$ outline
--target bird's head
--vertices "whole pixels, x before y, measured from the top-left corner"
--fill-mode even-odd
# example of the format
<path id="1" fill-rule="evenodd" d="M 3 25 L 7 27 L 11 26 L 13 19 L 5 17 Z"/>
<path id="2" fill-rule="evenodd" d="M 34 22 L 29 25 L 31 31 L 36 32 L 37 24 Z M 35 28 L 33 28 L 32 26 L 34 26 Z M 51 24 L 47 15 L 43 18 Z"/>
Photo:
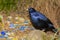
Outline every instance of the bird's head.
<path id="1" fill-rule="evenodd" d="M 28 8 L 29 13 L 32 13 L 37 11 L 33 8 Z"/>

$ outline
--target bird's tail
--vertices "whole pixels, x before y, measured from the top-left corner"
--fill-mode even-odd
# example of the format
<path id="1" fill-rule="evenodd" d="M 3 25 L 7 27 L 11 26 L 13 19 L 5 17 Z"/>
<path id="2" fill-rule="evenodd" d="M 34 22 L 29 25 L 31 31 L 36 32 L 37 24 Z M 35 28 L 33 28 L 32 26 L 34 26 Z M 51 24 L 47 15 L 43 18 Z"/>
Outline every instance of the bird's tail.
<path id="1" fill-rule="evenodd" d="M 52 30 L 52 32 L 57 33 L 55 34 L 59 35 L 59 33 L 58 29 L 56 29 L 53 25 Z"/>
<path id="2" fill-rule="evenodd" d="M 56 29 L 52 29 L 52 31 L 58 35 L 59 35 L 59 31 L 55 28 Z"/>
<path id="3" fill-rule="evenodd" d="M 50 27 L 52 32 L 59 34 L 58 29 L 56 29 L 53 25 L 49 24 L 49 28 Z"/>
<path id="4" fill-rule="evenodd" d="M 52 30 L 55 34 L 57 31 L 57 29 L 52 29 Z"/>

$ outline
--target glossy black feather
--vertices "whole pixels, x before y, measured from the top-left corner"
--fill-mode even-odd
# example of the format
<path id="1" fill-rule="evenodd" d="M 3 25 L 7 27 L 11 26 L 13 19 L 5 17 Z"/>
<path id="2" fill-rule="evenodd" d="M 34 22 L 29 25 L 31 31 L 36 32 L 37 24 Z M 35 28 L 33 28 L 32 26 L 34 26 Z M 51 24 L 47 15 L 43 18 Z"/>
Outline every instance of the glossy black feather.
<path id="1" fill-rule="evenodd" d="M 50 31 L 55 32 L 53 33 L 57 32 L 57 30 L 53 25 L 53 24 L 46 16 L 41 13 L 37 11 L 33 8 L 29 8 L 28 11 L 29 11 L 30 19 L 31 22 L 35 29 L 43 30 L 44 28 L 45 32 Z"/>

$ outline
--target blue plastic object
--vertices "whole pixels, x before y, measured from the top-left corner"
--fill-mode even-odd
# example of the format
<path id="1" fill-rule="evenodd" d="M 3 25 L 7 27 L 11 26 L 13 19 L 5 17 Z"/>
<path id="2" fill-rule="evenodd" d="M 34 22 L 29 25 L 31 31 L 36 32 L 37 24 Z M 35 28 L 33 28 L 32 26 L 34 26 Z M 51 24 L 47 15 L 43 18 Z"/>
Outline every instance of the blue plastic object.
<path id="1" fill-rule="evenodd" d="M 4 31 L 2 31 L 1 34 L 4 35 L 7 33 Z"/>
<path id="2" fill-rule="evenodd" d="M 15 27 L 13 23 L 10 23 L 10 28 L 15 28 Z"/>
<path id="3" fill-rule="evenodd" d="M 0 38 L 4 38 L 4 36 L 0 36 Z"/>

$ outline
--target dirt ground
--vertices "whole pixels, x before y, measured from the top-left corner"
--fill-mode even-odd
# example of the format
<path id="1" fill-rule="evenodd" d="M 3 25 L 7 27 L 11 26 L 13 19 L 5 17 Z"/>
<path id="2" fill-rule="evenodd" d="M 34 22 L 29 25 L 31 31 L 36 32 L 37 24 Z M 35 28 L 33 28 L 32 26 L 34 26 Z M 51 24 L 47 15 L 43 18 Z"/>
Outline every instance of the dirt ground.
<path id="1" fill-rule="evenodd" d="M 59 3 L 60 5 L 60 0 L 23 0 L 21 1 L 19 0 L 18 4 L 17 2 L 17 7 L 16 11 L 12 10 L 7 13 L 10 13 L 10 16 L 12 16 L 11 22 L 16 23 L 14 24 L 20 24 L 25 26 L 26 25 L 22 23 L 23 21 L 21 20 L 20 22 L 18 19 L 18 23 L 15 22 L 17 21 L 13 18 L 17 17 L 21 18 L 20 17 L 24 18 L 24 20 L 28 20 L 29 21 L 28 26 L 32 26 L 31 22 L 30 24 L 29 14 L 27 10 L 29 7 L 33 7 L 34 8 L 38 11 L 42 13 L 50 19 L 56 28 L 59 28 L 60 26 L 60 7 Z M 7 21 L 8 16 L 7 16 L 5 11 L 1 11 L 0 14 L 3 15 L 3 19 L 5 24 L 4 23 L 5 27 L 4 25 L 5 30 L 11 31 L 16 29 L 11 29 L 10 30 L 9 25 L 10 24 L 6 23 L 6 19 Z M 14 38 L 16 36 L 20 36 L 24 34 L 22 33 L 18 30 L 19 31 L 16 31 Z M 27 31 L 23 32 L 25 33 L 29 33 L 31 31 L 29 30 Z M 0 31 L 4 29 L 3 28 L 1 29 L 0 30 Z M 4 39 L 6 38 L 2 39 L 0 40 L 6 40 Z M 18 33 L 19 35 L 17 35 Z M 0 23 L 0 25 L 1 25 L 1 24 Z M 22 34 L 20 34 L 20 33 L 21 33 Z M 22 21 L 22 22 L 21 22 L 21 21 Z"/>

